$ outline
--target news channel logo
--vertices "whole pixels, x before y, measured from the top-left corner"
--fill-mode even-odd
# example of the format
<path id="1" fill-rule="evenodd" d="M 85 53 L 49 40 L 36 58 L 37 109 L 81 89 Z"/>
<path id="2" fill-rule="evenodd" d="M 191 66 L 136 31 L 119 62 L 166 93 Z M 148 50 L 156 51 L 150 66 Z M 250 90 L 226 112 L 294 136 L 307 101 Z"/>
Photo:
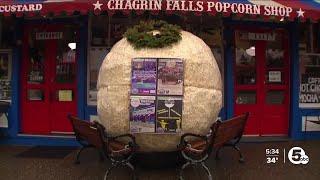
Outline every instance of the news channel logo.
<path id="1" fill-rule="evenodd" d="M 300 147 L 292 147 L 288 152 L 286 155 L 286 149 L 283 149 L 281 153 L 281 150 L 278 148 L 269 148 L 265 149 L 266 161 L 267 164 L 275 164 L 282 160 L 283 160 L 283 163 L 287 163 L 286 162 L 287 157 L 291 163 L 295 165 L 304 165 L 308 164 L 310 159 L 304 149 Z"/>

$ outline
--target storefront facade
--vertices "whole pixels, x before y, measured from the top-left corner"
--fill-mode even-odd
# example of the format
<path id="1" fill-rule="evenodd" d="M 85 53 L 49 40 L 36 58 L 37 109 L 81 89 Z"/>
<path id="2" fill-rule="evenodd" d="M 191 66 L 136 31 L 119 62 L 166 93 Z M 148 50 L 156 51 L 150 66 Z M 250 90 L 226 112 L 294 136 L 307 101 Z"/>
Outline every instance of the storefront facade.
<path id="1" fill-rule="evenodd" d="M 188 1 L 184 3 L 173 1 L 146 3 L 136 3 L 124 1 L 61 2 L 31 1 L 24 4 L 12 2 L 0 4 L 2 34 L 0 55 L 2 59 L 2 70 L 6 70 L 1 78 L 1 99 L 11 102 L 8 119 L 1 118 L 1 135 L 4 143 L 21 144 L 72 145 L 76 144 L 72 135 L 72 129 L 66 117 L 71 113 L 85 119 L 97 120 L 96 99 L 96 84 L 100 65 L 114 44 L 121 39 L 127 27 L 137 24 L 140 20 L 161 19 L 180 26 L 203 39 L 210 47 L 218 63 L 224 84 L 224 106 L 220 113 L 221 119 L 226 119 L 243 112 L 250 112 L 250 117 L 244 134 L 250 136 L 258 136 L 287 137 L 293 140 L 306 139 L 320 139 L 320 118 L 320 82 L 319 78 L 320 62 L 320 26 L 316 20 L 320 18 L 320 4 L 292 3 L 277 1 L 270 1 L 271 4 L 262 4 L 245 1 L 234 3 L 210 1 Z M 65 11 L 57 10 L 63 6 Z"/>

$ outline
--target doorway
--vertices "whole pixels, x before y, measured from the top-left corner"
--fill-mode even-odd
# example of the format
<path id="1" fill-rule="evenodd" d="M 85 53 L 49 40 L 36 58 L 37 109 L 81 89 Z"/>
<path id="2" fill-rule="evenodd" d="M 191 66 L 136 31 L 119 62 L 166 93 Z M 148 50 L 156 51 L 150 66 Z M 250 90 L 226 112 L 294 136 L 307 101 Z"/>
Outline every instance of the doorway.
<path id="1" fill-rule="evenodd" d="M 234 62 L 235 106 L 235 114 L 240 114 L 244 112 L 251 112 L 245 129 L 245 135 L 264 136 L 288 136 L 289 116 L 290 93 L 289 88 L 289 67 L 288 44 L 288 39 L 284 30 L 280 29 L 273 30 L 259 29 L 251 30 L 253 29 L 239 29 L 235 30 L 235 58 Z"/>
<path id="2" fill-rule="evenodd" d="M 53 24 L 43 24 L 39 25 L 25 25 L 24 30 L 23 57 L 21 77 L 22 87 L 21 91 L 22 119 L 22 124 L 21 129 L 22 133 L 31 134 L 53 134 L 60 133 L 67 134 L 72 132 L 72 127 L 67 118 L 67 114 L 77 114 L 77 67 L 76 38 L 78 33 L 76 27 L 71 25 Z"/>

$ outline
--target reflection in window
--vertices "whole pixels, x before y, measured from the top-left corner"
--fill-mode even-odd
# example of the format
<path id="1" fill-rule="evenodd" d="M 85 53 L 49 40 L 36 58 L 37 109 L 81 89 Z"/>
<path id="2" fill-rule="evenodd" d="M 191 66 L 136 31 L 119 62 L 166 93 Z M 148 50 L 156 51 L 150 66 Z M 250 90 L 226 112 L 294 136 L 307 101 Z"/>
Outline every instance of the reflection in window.
<path id="1" fill-rule="evenodd" d="M 75 78 L 76 68 L 76 30 L 74 26 L 68 26 L 63 33 L 63 38 L 59 40 L 58 41 L 57 55 L 56 59 L 56 63 L 55 74 L 56 72 L 55 81 L 58 83 L 70 83 L 74 82 Z"/>
<path id="2" fill-rule="evenodd" d="M 28 100 L 33 101 L 43 101 L 44 99 L 44 94 L 43 90 L 37 89 L 29 89 L 27 93 L 27 96 Z"/>
<path id="3" fill-rule="evenodd" d="M 255 50 L 255 45 L 254 41 L 250 41 L 243 37 L 247 34 L 247 33 L 239 31 L 236 31 L 235 37 L 236 43 L 236 83 L 240 85 L 246 85 L 255 84 L 256 82 L 256 67 Z"/>
<path id="4" fill-rule="evenodd" d="M 29 65 L 28 70 L 28 83 L 37 83 L 35 84 L 43 83 L 45 78 L 44 76 L 45 60 L 45 41 L 37 40 L 36 39 L 36 32 L 32 32 L 34 33 L 31 33 L 31 41 L 29 41 L 30 45 L 29 52 L 29 58 L 30 62 L 27 64 Z"/>
<path id="5" fill-rule="evenodd" d="M 269 68 L 283 68 L 284 66 L 284 54 L 283 41 L 283 37 L 282 33 L 275 33 L 275 40 L 273 41 L 266 41 L 266 53 L 265 51 L 266 59 L 266 67 Z"/>
<path id="6" fill-rule="evenodd" d="M 236 104 L 256 104 L 256 92 L 254 91 L 246 91 L 242 90 L 244 91 L 238 91 L 237 95 Z"/>
<path id="7" fill-rule="evenodd" d="M 266 103 L 269 104 L 284 104 L 285 94 L 286 93 L 282 90 L 271 90 L 267 92 L 266 97 Z"/>
<path id="8" fill-rule="evenodd" d="M 236 61 L 236 80 L 237 84 L 245 85 L 248 84 L 255 84 L 256 82 L 256 72 L 255 61 L 255 57 L 251 56 L 248 55 L 245 49 L 239 48 L 237 48 L 236 51 L 237 58 Z"/>
<path id="9" fill-rule="evenodd" d="M 276 49 L 268 48 L 266 50 L 266 64 L 268 68 L 282 68 L 284 65 L 284 51 L 280 49 Z"/>

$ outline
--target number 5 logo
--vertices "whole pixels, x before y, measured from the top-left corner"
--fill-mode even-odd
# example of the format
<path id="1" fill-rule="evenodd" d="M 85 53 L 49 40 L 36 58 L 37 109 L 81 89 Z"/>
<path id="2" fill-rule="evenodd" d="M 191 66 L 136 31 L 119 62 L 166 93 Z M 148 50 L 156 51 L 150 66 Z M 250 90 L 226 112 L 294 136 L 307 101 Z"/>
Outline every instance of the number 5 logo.
<path id="1" fill-rule="evenodd" d="M 293 149 L 292 147 L 288 153 L 288 159 L 289 159 L 291 163 L 296 164 L 307 164 L 309 161 L 309 157 L 308 157 L 303 149 L 299 147 L 293 147 Z"/>

